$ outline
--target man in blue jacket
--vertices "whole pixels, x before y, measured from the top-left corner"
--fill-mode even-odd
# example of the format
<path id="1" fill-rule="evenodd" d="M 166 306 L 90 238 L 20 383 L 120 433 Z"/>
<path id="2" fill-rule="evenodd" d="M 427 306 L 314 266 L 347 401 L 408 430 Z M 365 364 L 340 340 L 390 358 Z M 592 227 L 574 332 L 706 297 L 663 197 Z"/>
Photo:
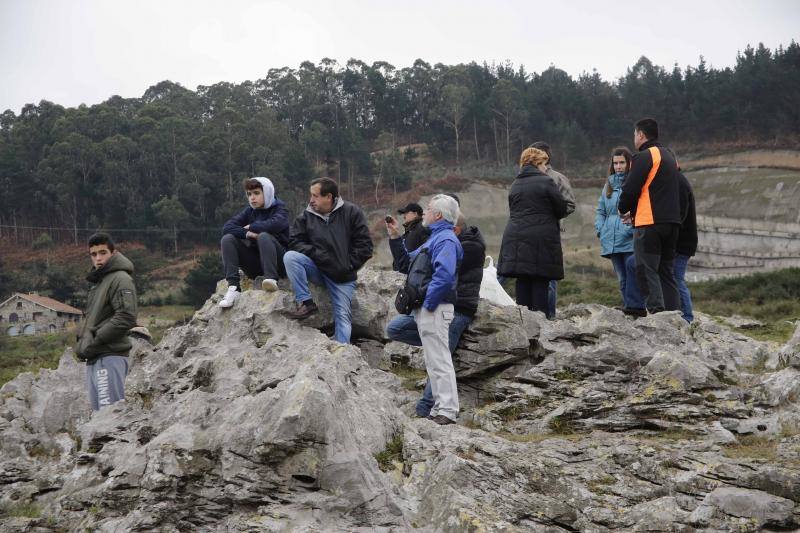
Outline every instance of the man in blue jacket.
<path id="1" fill-rule="evenodd" d="M 431 235 L 425 243 L 416 250 L 410 252 L 404 247 L 396 252 L 407 256 L 410 263 L 423 250 L 429 250 L 432 272 L 422 305 L 412 312 L 424 351 L 425 363 L 434 402 L 428 418 L 441 425 L 454 424 L 459 410 L 456 380 L 449 343 L 449 329 L 454 317 L 454 305 L 457 300 L 456 290 L 459 267 L 463 258 L 463 249 L 454 231 L 454 224 L 458 220 L 459 210 L 456 200 L 448 195 L 438 194 L 431 199 L 423 215 L 423 224 L 431 231 Z"/>
<path id="2" fill-rule="evenodd" d="M 222 308 L 228 308 L 233 306 L 240 293 L 240 284 L 239 269 L 243 270 L 247 276 L 256 278 L 255 288 L 270 291 L 277 291 L 277 281 L 283 272 L 283 256 L 289 242 L 289 225 L 288 212 L 284 203 L 275 197 L 274 186 L 269 179 L 262 177 L 244 179 L 243 185 L 248 199 L 249 206 L 228 220 L 223 228 L 223 236 L 221 240 L 221 251 L 225 277 L 229 286 L 227 292 L 219 304 Z"/>

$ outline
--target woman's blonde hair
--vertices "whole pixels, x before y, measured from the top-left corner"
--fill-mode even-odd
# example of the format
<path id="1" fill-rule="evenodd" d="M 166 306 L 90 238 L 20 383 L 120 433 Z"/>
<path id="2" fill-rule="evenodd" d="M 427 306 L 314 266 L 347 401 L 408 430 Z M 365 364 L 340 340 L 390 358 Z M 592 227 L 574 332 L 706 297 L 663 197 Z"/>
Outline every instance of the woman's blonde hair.
<path id="1" fill-rule="evenodd" d="M 545 164 L 550 160 L 546 152 L 537 148 L 529 147 L 522 152 L 519 163 L 520 167 L 527 166 L 525 165 L 537 166 Z"/>

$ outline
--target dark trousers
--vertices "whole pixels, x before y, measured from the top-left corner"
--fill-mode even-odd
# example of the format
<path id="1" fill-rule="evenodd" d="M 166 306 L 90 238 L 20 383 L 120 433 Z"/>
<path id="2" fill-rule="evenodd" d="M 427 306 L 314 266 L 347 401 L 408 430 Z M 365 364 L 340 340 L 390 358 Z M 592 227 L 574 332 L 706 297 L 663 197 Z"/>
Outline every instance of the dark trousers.
<path id="1" fill-rule="evenodd" d="M 648 312 L 653 313 L 664 311 L 678 310 L 680 306 L 680 298 L 677 285 L 674 276 L 674 269 L 675 249 L 680 225 L 674 224 L 655 224 L 634 229 L 634 251 L 636 266 L 636 278 L 647 308 Z"/>
<path id="2" fill-rule="evenodd" d="M 548 318 L 552 318 L 556 316 L 557 292 L 558 280 L 550 280 L 548 286 L 548 309 L 547 314 Z"/>
<path id="3" fill-rule="evenodd" d="M 285 269 L 283 265 L 283 257 L 286 249 L 279 243 L 275 237 L 268 233 L 260 233 L 256 240 L 248 239 L 239 239 L 230 234 L 224 235 L 221 240 L 221 252 L 225 278 L 230 286 L 240 287 L 239 268 L 243 270 L 248 277 L 253 278 L 262 275 L 267 278 L 278 280 L 281 275 L 285 275 Z"/>
<path id="4" fill-rule="evenodd" d="M 516 300 L 517 304 L 522 305 L 533 311 L 540 311 L 545 314 L 548 318 L 553 318 L 549 313 L 548 298 L 548 289 L 550 280 L 538 277 L 518 277 L 516 281 Z"/>

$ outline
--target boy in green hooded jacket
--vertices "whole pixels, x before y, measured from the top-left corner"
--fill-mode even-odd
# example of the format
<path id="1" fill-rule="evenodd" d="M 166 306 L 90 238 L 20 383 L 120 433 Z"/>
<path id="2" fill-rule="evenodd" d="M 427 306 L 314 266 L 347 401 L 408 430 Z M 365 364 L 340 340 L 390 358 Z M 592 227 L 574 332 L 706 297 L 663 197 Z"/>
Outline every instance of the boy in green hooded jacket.
<path id="1" fill-rule="evenodd" d="M 93 284 L 88 293 L 84 324 L 78 336 L 76 354 L 79 359 L 86 362 L 87 388 L 92 409 L 96 410 L 124 399 L 124 382 L 128 372 L 128 355 L 132 347 L 128 334 L 129 330 L 136 326 L 136 293 L 132 275 L 134 270 L 132 262 L 117 251 L 111 237 L 104 233 L 96 233 L 89 238 L 88 244 L 93 267 L 86 279 Z"/>

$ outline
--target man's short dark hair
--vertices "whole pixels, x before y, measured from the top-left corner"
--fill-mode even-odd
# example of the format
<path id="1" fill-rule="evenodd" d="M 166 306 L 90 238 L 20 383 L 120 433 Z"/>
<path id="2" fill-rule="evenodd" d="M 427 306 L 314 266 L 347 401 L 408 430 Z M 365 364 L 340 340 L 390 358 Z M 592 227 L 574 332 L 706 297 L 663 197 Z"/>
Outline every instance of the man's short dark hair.
<path id="1" fill-rule="evenodd" d="M 102 232 L 98 232 L 89 237 L 88 242 L 88 248 L 105 244 L 112 253 L 115 249 L 115 245 L 112 238 L 109 234 Z"/>
<path id="2" fill-rule="evenodd" d="M 530 147 L 535 148 L 543 151 L 548 155 L 548 159 L 552 159 L 551 149 L 550 145 L 546 142 L 542 141 L 537 141 L 530 145 Z"/>
<path id="3" fill-rule="evenodd" d="M 651 118 L 643 118 L 635 123 L 635 130 L 642 132 L 647 139 L 652 141 L 658 139 L 659 135 L 659 131 L 658 124 L 655 119 Z"/>
<path id="4" fill-rule="evenodd" d="M 455 200 L 459 206 L 460 208 L 460 198 L 454 193 L 444 193 L 448 196 L 449 196 Z"/>
<path id="5" fill-rule="evenodd" d="M 338 198 L 338 184 L 332 179 L 328 177 L 315 178 L 311 183 L 311 186 L 318 185 L 320 186 L 320 196 L 326 196 L 331 193 L 333 199 Z"/>

